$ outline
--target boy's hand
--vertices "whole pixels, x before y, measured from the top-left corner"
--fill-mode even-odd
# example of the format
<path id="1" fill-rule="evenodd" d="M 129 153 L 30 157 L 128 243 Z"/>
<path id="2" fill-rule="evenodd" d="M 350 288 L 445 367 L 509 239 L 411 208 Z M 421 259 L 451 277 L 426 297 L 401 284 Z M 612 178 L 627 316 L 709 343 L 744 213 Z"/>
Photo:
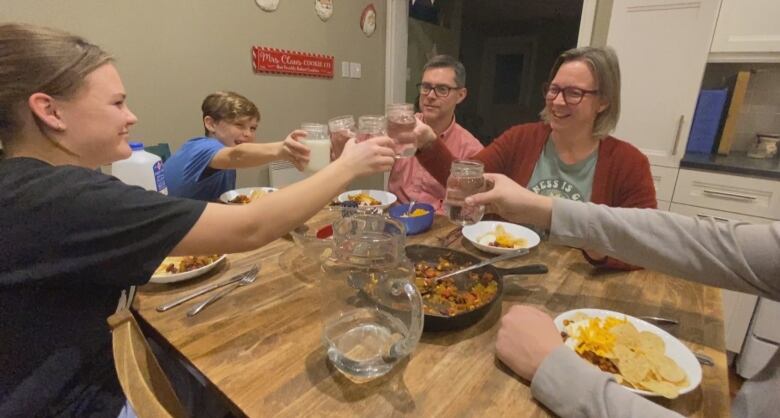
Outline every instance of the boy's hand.
<path id="1" fill-rule="evenodd" d="M 308 165 L 310 157 L 310 148 L 300 141 L 306 137 L 306 132 L 302 130 L 295 130 L 288 135 L 280 144 L 280 148 L 278 158 L 284 160 L 291 162 L 300 172 Z"/>
<path id="2" fill-rule="evenodd" d="M 549 315 L 533 307 L 520 305 L 516 305 L 511 307 L 507 314 L 502 317 L 496 341 L 496 356 L 505 364 L 521 377 L 527 380 L 532 380 L 540 364 L 553 350 L 563 344 L 561 336 Z"/>

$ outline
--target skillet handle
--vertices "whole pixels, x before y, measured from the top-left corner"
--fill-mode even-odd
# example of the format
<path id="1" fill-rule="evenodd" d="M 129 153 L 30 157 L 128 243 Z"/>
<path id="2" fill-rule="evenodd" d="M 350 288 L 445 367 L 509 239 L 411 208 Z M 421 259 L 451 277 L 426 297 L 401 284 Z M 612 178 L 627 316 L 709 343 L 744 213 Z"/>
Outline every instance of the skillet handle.
<path id="1" fill-rule="evenodd" d="M 544 274 L 548 273 L 548 267 L 544 264 L 531 264 L 513 268 L 495 268 L 503 275 L 521 275 L 540 274 Z"/>

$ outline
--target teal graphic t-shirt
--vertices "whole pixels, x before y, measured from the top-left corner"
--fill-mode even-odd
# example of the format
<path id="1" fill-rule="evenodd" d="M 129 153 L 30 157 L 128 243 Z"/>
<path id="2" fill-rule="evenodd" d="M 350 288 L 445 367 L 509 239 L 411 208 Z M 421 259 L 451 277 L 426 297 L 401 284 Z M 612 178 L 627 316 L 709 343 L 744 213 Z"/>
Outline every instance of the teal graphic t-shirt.
<path id="1" fill-rule="evenodd" d="M 538 194 L 578 201 L 590 202 L 592 186 L 598 154 L 598 149 L 585 159 L 573 164 L 566 164 L 560 160 L 552 140 L 549 138 L 535 167 L 531 178 L 528 184 L 528 189 Z"/>

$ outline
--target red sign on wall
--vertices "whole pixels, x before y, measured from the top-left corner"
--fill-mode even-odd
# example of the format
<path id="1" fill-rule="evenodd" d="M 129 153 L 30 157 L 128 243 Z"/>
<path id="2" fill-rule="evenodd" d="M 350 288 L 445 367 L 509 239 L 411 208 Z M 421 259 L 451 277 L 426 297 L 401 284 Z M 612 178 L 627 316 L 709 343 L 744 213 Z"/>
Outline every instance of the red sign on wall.
<path id="1" fill-rule="evenodd" d="M 333 78 L 334 72 L 334 57 L 324 55 L 293 51 L 283 50 L 272 48 L 256 46 L 252 48 L 253 66 L 255 72 L 300 75 L 318 77 Z"/>

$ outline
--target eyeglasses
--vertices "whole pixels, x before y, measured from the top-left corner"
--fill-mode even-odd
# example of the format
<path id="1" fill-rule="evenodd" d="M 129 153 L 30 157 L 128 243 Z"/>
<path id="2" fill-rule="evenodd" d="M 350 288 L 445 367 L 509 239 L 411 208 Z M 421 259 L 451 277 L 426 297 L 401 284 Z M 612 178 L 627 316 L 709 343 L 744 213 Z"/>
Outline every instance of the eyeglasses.
<path id="1" fill-rule="evenodd" d="M 553 101 L 557 97 L 559 93 L 563 93 L 564 102 L 569 105 L 576 105 L 582 102 L 584 97 L 589 94 L 597 94 L 599 90 L 587 90 L 574 87 L 568 87 L 562 88 L 556 85 L 551 85 L 546 82 L 543 86 L 543 94 L 546 100 Z"/>
<path id="2" fill-rule="evenodd" d="M 447 97 L 451 90 L 456 90 L 461 88 L 459 87 L 453 87 L 445 85 L 434 85 L 427 83 L 418 83 L 417 86 L 419 93 L 423 95 L 427 95 L 433 90 L 437 97 Z"/>

